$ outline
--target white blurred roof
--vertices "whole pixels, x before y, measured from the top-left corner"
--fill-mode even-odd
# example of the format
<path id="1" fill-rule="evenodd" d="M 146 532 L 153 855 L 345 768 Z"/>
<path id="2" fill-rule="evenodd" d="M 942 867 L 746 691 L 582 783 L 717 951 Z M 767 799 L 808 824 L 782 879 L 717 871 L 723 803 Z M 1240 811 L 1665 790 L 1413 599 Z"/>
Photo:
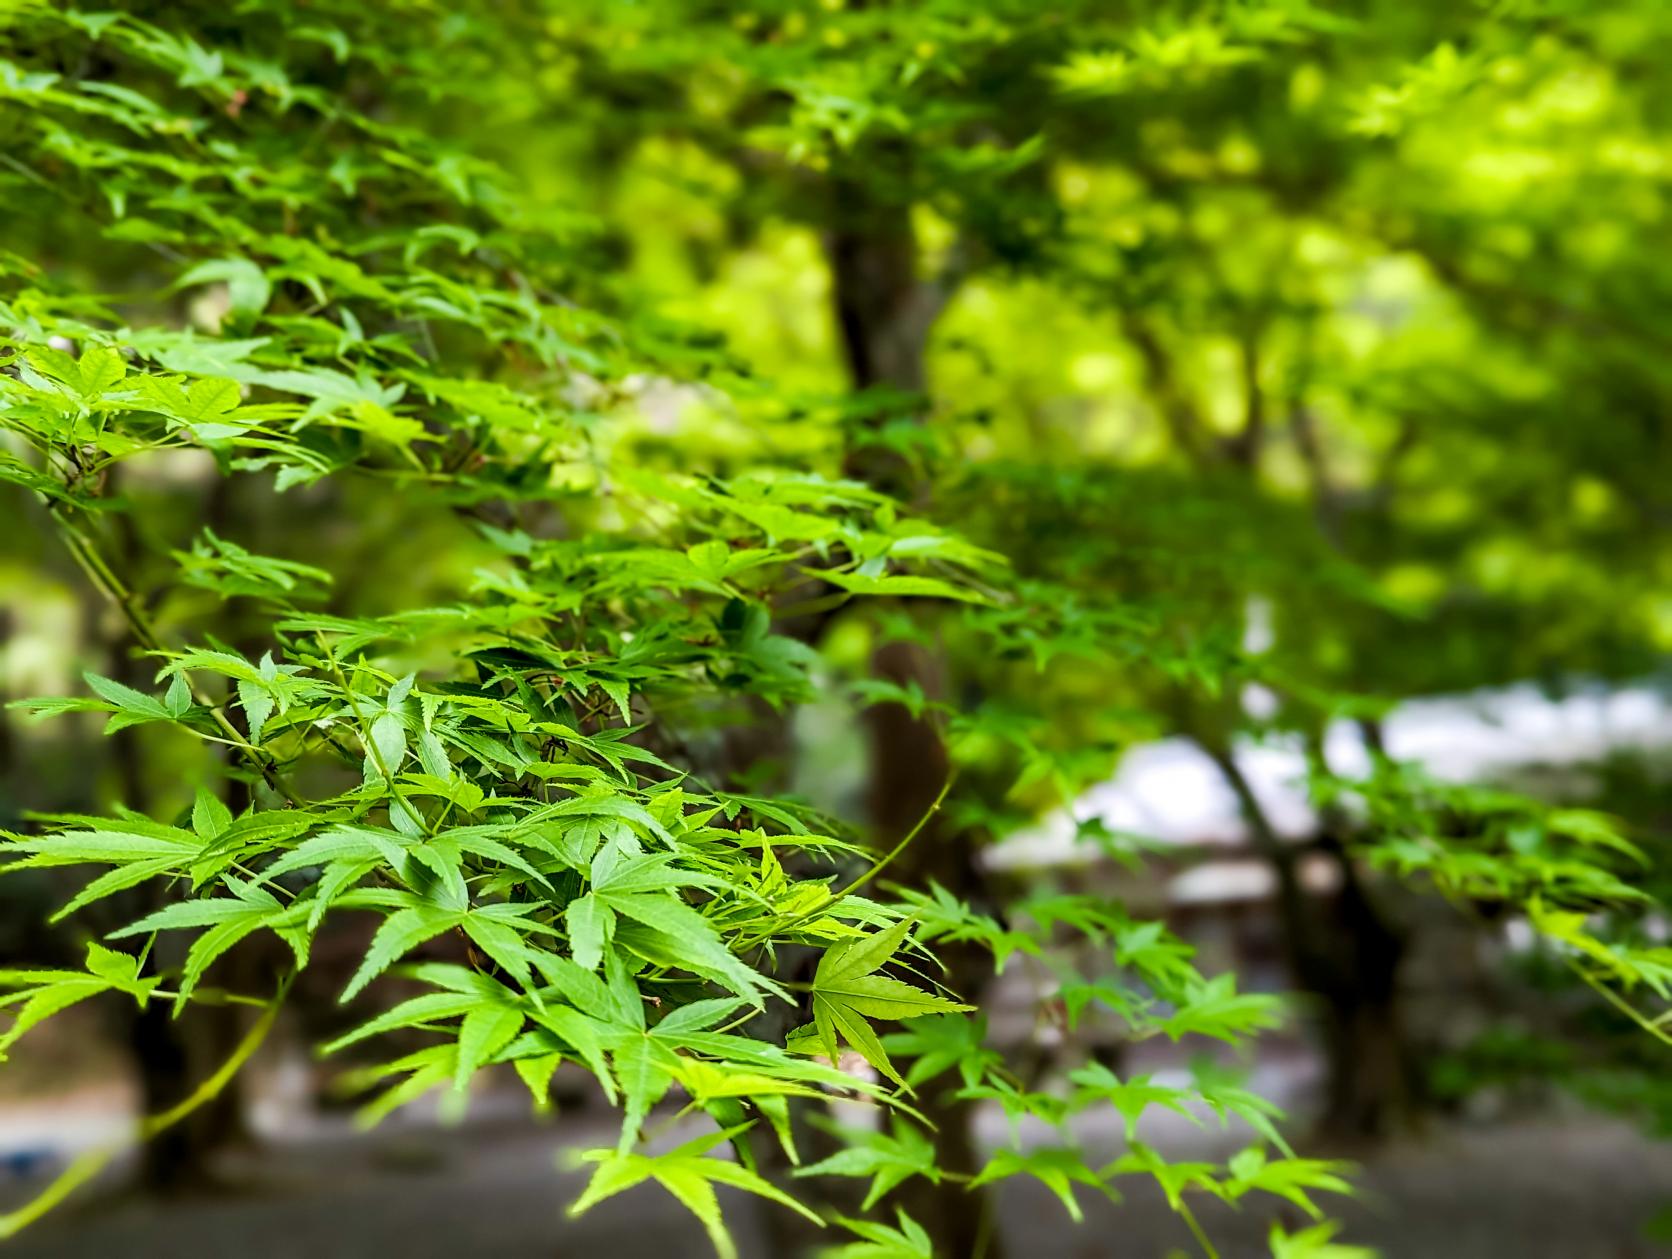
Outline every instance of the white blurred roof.
<path id="1" fill-rule="evenodd" d="M 1382 723 L 1386 751 L 1395 759 L 1416 762 L 1437 778 L 1456 782 L 1489 780 L 1531 765 L 1580 765 L 1613 752 L 1672 747 L 1672 693 L 1650 685 L 1584 688 L 1555 700 L 1530 683 L 1462 696 L 1412 700 L 1393 710 Z M 1248 834 L 1235 797 L 1211 761 L 1194 743 L 1178 737 L 1136 746 L 1125 754 L 1113 778 L 1087 791 L 1069 810 L 1061 810 L 987 852 L 985 864 L 1000 869 L 1096 861 L 1097 847 L 1076 842 L 1076 823 L 1098 818 L 1109 829 L 1168 844 L 1241 846 Z M 1297 839 L 1313 832 L 1317 821 L 1305 792 L 1306 761 L 1298 741 L 1241 741 L 1234 756 L 1275 829 Z M 1327 730 L 1325 752 L 1333 772 L 1352 777 L 1367 772 L 1371 761 L 1356 724 L 1342 719 Z"/>

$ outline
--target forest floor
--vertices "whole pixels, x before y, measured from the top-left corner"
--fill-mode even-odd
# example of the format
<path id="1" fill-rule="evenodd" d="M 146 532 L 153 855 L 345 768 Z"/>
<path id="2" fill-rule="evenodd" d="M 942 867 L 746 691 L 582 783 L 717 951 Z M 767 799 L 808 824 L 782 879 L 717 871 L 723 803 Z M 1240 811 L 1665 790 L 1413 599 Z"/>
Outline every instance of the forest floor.
<path id="1" fill-rule="evenodd" d="M 503 1259 L 696 1259 L 712 1254 L 691 1218 L 657 1187 L 641 1188 L 602 1204 L 577 1221 L 563 1214 L 585 1179 L 564 1156 L 575 1149 L 614 1143 L 608 1118 L 584 1113 L 545 1126 L 510 1117 L 510 1107 L 488 1106 L 486 1115 L 453 1129 L 419 1121 L 389 1126 L 368 1137 L 331 1121 L 263 1145 L 228 1164 L 228 1188 L 212 1195 L 159 1201 L 125 1191 L 118 1176 L 5 1245 L 3 1259 L 169 1259 L 234 1256 L 238 1259 L 455 1259 L 477 1255 Z M 1672 1202 L 1672 1146 L 1653 1144 L 1625 1125 L 1574 1117 L 1437 1127 L 1422 1140 L 1395 1143 L 1364 1161 L 1360 1199 L 1330 1204 L 1346 1225 L 1340 1240 L 1378 1247 L 1386 1259 L 1652 1259 L 1672 1252 L 1643 1239 L 1644 1223 Z M 1122 1205 L 1082 1193 L 1086 1222 L 1076 1228 L 1044 1188 L 1020 1180 L 1005 1183 L 998 1201 L 1008 1259 L 1153 1259 L 1200 1253 L 1160 1197 L 1136 1181 Z M 1226 1259 L 1264 1257 L 1269 1208 L 1238 1213 L 1208 1203 L 1197 1211 Z M 778 1210 L 722 1189 L 743 1259 L 772 1259 L 761 1212 Z M 1223 1133 L 1182 1127 L 1150 1136 L 1172 1160 L 1222 1153 L 1236 1143 Z M 22 1168 L 0 1201 L 18 1201 L 47 1169 Z M 44 1117 L 24 1112 L 12 1124 L 0 1113 L 0 1138 L 37 1129 Z M 1080 1135 L 1099 1154 L 1119 1148 L 1118 1132 L 1094 1130 Z M 56 1110 L 56 1125 L 94 1123 L 71 1107 Z M 1004 1120 L 995 1113 L 982 1124 L 984 1139 L 1001 1140 Z"/>

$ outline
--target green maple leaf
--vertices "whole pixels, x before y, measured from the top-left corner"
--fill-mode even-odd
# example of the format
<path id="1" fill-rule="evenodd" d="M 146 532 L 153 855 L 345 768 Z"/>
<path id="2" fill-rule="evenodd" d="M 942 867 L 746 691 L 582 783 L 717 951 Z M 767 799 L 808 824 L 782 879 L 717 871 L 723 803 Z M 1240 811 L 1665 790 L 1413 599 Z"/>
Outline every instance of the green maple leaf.
<path id="1" fill-rule="evenodd" d="M 896 1229 L 877 1222 L 836 1217 L 837 1222 L 864 1240 L 844 1244 L 825 1253 L 825 1259 L 933 1259 L 932 1241 L 921 1226 L 902 1210 L 897 1215 L 900 1227 Z"/>
<path id="2" fill-rule="evenodd" d="M 582 1155 L 583 1160 L 599 1164 L 582 1195 L 570 1208 L 570 1215 L 578 1215 L 603 1200 L 652 1179 L 676 1197 L 702 1223 L 720 1259 L 736 1259 L 737 1249 L 724 1224 L 713 1185 L 726 1184 L 779 1203 L 822 1225 L 823 1221 L 806 1207 L 743 1166 L 721 1158 L 708 1157 L 708 1151 L 742 1133 L 750 1125 L 742 1125 L 702 1136 L 661 1155 L 624 1154 L 611 1150 L 593 1150 Z"/>
<path id="3" fill-rule="evenodd" d="M 885 930 L 838 944 L 824 952 L 813 981 L 814 1032 L 825 1054 L 834 1064 L 838 1059 L 838 1038 L 854 1048 L 870 1065 L 903 1088 L 909 1087 L 893 1066 L 868 1020 L 877 1019 L 908 1019 L 930 1014 L 966 1011 L 974 1008 L 924 991 L 877 972 L 897 955 L 915 921 L 908 917 Z"/>
<path id="4" fill-rule="evenodd" d="M 867 1211 L 886 1194 L 912 1176 L 921 1175 L 938 1184 L 943 1176 L 935 1163 L 935 1148 L 923 1132 L 897 1120 L 892 1135 L 824 1124 L 843 1139 L 846 1147 L 819 1162 L 797 1170 L 794 1176 L 836 1175 L 872 1178 L 861 1209 Z"/>
<path id="5" fill-rule="evenodd" d="M 1116 1201 L 1120 1198 L 1086 1164 L 1080 1151 L 1065 1147 L 1020 1151 L 1005 1149 L 997 1150 L 971 1183 L 973 1188 L 1018 1175 L 1028 1175 L 1041 1182 L 1061 1201 L 1071 1218 L 1077 1223 L 1083 1222 L 1083 1213 L 1074 1196 L 1072 1185 L 1083 1184 Z"/>

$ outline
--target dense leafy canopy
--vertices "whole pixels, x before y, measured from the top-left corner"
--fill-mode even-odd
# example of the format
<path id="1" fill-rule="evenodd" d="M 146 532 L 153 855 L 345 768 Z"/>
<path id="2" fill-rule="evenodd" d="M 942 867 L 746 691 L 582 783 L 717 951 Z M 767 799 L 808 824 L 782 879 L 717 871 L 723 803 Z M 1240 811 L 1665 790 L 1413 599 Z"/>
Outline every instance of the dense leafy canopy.
<path id="1" fill-rule="evenodd" d="M 1666 511 L 1662 274 L 1638 264 L 1661 222 L 1666 148 L 1644 83 L 1672 28 L 1647 5 L 1592 22 L 1578 6 L 1069 5 L 517 4 L 450 16 L 424 4 L 193 4 L 99 12 L 0 0 L 0 190 L 13 230 L 0 260 L 0 477 L 32 497 L 154 672 L 28 705 L 43 715 L 97 712 L 122 739 L 193 738 L 245 793 L 235 809 L 207 788 L 178 816 L 51 816 L 5 843 L 15 868 L 87 867 L 66 916 L 148 884 L 162 901 L 88 948 L 85 970 L 8 971 L 6 1047 L 61 1008 L 109 992 L 140 1002 L 213 999 L 216 960 L 275 936 L 294 972 L 339 922 L 370 923 L 341 999 L 399 991 L 327 1050 L 426 1037 L 374 1069 L 374 1116 L 508 1062 L 542 1105 L 559 1063 L 579 1063 L 623 1118 L 576 1210 L 649 1180 L 671 1192 L 730 1254 L 716 1183 L 819 1217 L 795 1193 L 820 1176 L 869 1182 L 842 1256 L 927 1256 L 933 1241 L 889 1196 L 912 1180 L 978 1186 L 1029 1175 L 1063 1200 L 1146 1175 L 1188 1219 L 1191 1196 L 1274 1195 L 1316 1215 L 1311 1193 L 1345 1190 L 1339 1166 L 1293 1155 L 1268 1103 L 1210 1072 L 1168 1083 L 1091 1064 L 1042 1087 L 986 1049 L 976 994 L 942 986 L 939 954 L 968 947 L 1054 972 L 1070 1024 L 1095 1006 L 1133 1038 L 1246 1040 L 1278 1020 L 1278 1002 L 1197 970 L 1187 944 L 1103 897 L 1030 887 L 994 913 L 900 855 L 945 836 L 922 824 L 883 842 L 782 790 L 770 756 L 739 756 L 737 735 L 820 697 L 909 710 L 951 750 L 919 786 L 960 832 L 993 838 L 1097 778 L 1135 732 L 1176 729 L 1219 751 L 1250 727 L 1303 734 L 1397 697 L 1563 670 L 1631 670 L 1665 643 L 1664 550 L 1642 540 Z M 1672 958 L 1642 935 L 1641 853 L 1604 815 L 1440 783 L 1379 756 L 1367 778 L 1316 765 L 1314 797 L 1357 822 L 1354 850 L 1397 877 L 1525 914 L 1591 982 L 1663 1040 Z M 787 271 L 808 224 L 894 268 L 838 302 L 850 392 L 822 319 L 727 308 L 740 255 Z M 371 499 L 393 500 L 456 554 L 369 607 L 327 539 Z M 282 557 L 223 527 L 155 511 L 146 488 L 184 468 L 271 503 L 288 532 Z M 921 1104 L 942 1092 L 1056 1129 L 1053 1143 L 1016 1139 L 971 1172 L 941 1165 Z M 780 1185 L 758 1170 L 757 1122 L 797 1160 L 806 1098 L 862 1098 L 889 1113 Z M 1152 1107 L 1240 1118 L 1260 1140 L 1225 1164 L 1169 1164 L 1137 1137 Z M 935 645 L 957 685 L 867 674 L 841 635 Z M 1108 1166 L 1081 1155 L 1070 1122 L 1092 1107 L 1119 1115 L 1129 1148 Z M 1142 388 L 1155 421 L 1137 441 L 1098 389 L 1125 378 Z M 670 1151 L 649 1120 L 669 1095 L 714 1124 Z M 1276 1255 L 1345 1255 L 1324 1226 L 1272 1236 Z M 169 932 L 195 933 L 175 966 L 152 945 Z M 1250 718 L 1245 685 L 1274 695 L 1275 716 Z"/>

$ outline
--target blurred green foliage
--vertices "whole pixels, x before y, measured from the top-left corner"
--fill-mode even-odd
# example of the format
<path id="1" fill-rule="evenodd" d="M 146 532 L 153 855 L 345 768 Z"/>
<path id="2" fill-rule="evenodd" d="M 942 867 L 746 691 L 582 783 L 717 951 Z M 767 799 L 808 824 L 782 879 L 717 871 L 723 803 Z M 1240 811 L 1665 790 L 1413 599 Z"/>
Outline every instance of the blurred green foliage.
<path id="1" fill-rule="evenodd" d="M 1091 1066 L 1049 1082 L 1021 1079 L 983 1041 L 978 968 L 1040 958 L 1072 1007 L 1108 1010 L 1128 1037 L 1245 1041 L 1277 1018 L 1275 1001 L 1198 971 L 1184 942 L 1103 896 L 993 885 L 974 854 L 1101 780 L 1135 739 L 1182 734 L 1235 778 L 1238 746 L 1283 737 L 1305 747 L 1354 943 L 1341 946 L 1299 884 L 1299 861 L 1242 793 L 1251 834 L 1276 871 L 1298 985 L 1351 1012 L 1400 960 L 1373 893 L 1392 882 L 1533 927 L 1542 953 L 1659 1052 L 1668 1039 L 1663 846 L 1611 815 L 1493 787 L 1444 785 L 1379 753 L 1378 719 L 1400 699 L 1512 683 L 1641 679 L 1668 647 L 1668 414 L 1665 65 L 1672 20 L 1657 4 L 1232 2 L 1221 4 L 519 2 L 450 14 L 428 4 L 133 4 L 105 14 L 0 0 L 0 189 L 10 226 L 0 258 L 0 489 L 17 520 L 3 569 L 8 686 L 56 724 L 8 727 L 17 867 L 104 866 L 71 904 L 134 955 L 91 945 L 84 965 L 10 971 L 11 1042 L 62 1006 L 109 992 L 143 1003 L 213 995 L 216 960 L 268 932 L 296 971 L 342 917 L 373 916 L 345 1000 L 397 965 L 423 987 L 339 1043 L 418 1029 L 426 1047 L 388 1061 L 374 1115 L 508 1061 L 540 1101 L 560 1060 L 581 1062 L 625 1120 L 578 1208 L 650 1179 L 676 1196 L 729 1254 L 715 1182 L 808 1211 L 743 1130 L 759 1120 L 794 1161 L 804 1099 L 839 1091 L 893 1108 L 892 1122 L 802 1170 L 872 1181 L 844 1255 L 919 1255 L 963 1245 L 910 1194 L 1032 1176 L 1065 1201 L 1134 1173 L 1156 1179 L 1209 1253 L 1189 1201 L 1341 1190 L 1337 1166 L 1292 1155 L 1263 1100 L 1205 1074 L 1172 1088 Z M 1262 1139 L 1224 1165 L 1167 1163 L 1134 1135 L 1147 1106 L 1235 1114 Z M 946 1120 L 986 1103 L 1059 1131 L 964 1166 Z M 677 1089 L 722 1132 L 652 1156 L 645 1121 Z M 1107 1167 L 1083 1157 L 1066 1122 L 1092 1106 L 1120 1114 L 1132 1146 Z M 1329 765 L 1323 733 L 1337 719 L 1363 724 L 1371 773 Z M 1325 1226 L 1271 1234 L 1274 1255 L 1354 1254 Z M 848 816 L 863 742 L 878 845 Z M 111 752 L 91 774 L 84 713 L 105 714 Z M 202 930 L 176 955 L 150 944 L 170 930 Z M 1338 1018 L 1350 1062 L 1371 1025 Z"/>

